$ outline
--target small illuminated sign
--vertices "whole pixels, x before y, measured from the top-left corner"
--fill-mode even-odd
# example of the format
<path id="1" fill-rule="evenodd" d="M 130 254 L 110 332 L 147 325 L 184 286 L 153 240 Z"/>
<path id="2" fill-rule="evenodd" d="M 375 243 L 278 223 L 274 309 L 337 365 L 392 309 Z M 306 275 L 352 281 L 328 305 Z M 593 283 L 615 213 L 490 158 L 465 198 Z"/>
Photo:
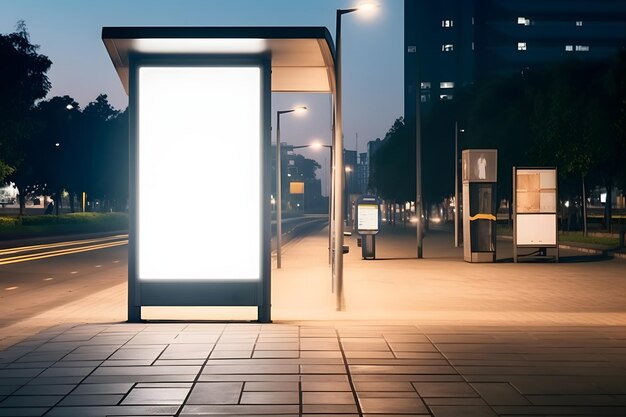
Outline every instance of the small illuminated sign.
<path id="1" fill-rule="evenodd" d="M 304 182 L 300 182 L 292 181 L 294 182 L 290 182 L 290 194 L 304 194 Z"/>
<path id="2" fill-rule="evenodd" d="M 357 230 L 362 231 L 377 231 L 379 228 L 378 219 L 379 221 L 379 206 L 376 204 L 359 204 L 357 207 L 357 215 L 358 221 L 357 226 Z"/>
<path id="3" fill-rule="evenodd" d="M 489 149 L 472 149 L 462 151 L 462 180 L 464 183 L 471 182 L 497 182 L 497 150 Z"/>

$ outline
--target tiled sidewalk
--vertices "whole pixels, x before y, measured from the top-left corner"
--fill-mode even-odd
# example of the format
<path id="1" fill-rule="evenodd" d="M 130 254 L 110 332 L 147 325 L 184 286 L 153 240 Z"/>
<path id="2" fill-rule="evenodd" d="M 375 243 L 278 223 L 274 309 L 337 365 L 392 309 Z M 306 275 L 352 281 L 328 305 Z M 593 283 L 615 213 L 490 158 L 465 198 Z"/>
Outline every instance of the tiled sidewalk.
<path id="1" fill-rule="evenodd" d="M 292 324 L 126 324 L 66 326 L 49 329 L 0 353 L 0 416 L 234 416 L 255 415 L 292 416 L 364 416 L 419 415 L 442 417 L 500 416 L 626 415 L 626 327 L 606 327 L 432 326 L 312 323 L 300 326 Z"/>

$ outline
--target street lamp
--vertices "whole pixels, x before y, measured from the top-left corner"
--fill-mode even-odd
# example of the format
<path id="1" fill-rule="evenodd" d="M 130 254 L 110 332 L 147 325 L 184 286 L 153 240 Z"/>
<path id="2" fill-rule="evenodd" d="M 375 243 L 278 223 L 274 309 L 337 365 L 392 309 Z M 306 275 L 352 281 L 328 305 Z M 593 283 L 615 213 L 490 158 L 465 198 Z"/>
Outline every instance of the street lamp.
<path id="1" fill-rule="evenodd" d="M 463 133 L 465 129 L 458 129 L 458 121 L 455 121 L 455 148 L 454 152 L 455 172 L 455 199 L 454 222 L 454 243 L 455 247 L 459 247 L 459 211 L 460 207 L 459 198 L 459 190 L 458 183 L 459 185 L 458 170 L 459 161 L 458 156 L 458 132 Z"/>
<path id="2" fill-rule="evenodd" d="M 293 113 L 301 113 L 306 111 L 308 107 L 300 106 L 289 110 L 277 111 L 276 156 L 276 212 L 277 232 L 276 237 L 277 259 L 277 268 L 280 269 L 281 267 L 282 219 L 282 203 L 281 162 L 280 130 L 280 117 L 282 114 Z"/>
<path id="3" fill-rule="evenodd" d="M 333 144 L 334 148 L 335 172 L 336 174 L 344 169 L 343 153 L 342 100 L 342 62 L 341 29 L 341 20 L 343 15 L 359 11 L 367 12 L 375 10 L 378 6 L 369 1 L 363 3 L 357 7 L 348 9 L 336 9 L 336 39 L 335 50 L 336 54 L 335 65 L 336 90 L 334 97 L 334 133 Z M 343 294 L 343 247 L 344 217 L 343 198 L 335 198 L 334 217 L 336 224 L 334 228 L 334 243 L 333 248 L 334 252 L 333 285 L 335 286 L 336 302 L 336 309 L 339 311 L 343 310 L 342 298 Z M 334 196 L 343 196 L 344 190 L 344 175 L 334 175 Z"/>
<path id="4" fill-rule="evenodd" d="M 331 263 L 332 255 L 332 236 L 333 224 L 332 220 L 333 216 L 334 198 L 334 189 L 332 185 L 333 171 L 333 145 L 324 145 L 317 141 L 307 145 L 297 146 L 293 146 L 292 149 L 305 148 L 310 147 L 314 149 L 319 149 L 326 148 L 330 150 L 330 166 L 329 173 L 330 171 L 329 182 L 332 184 L 329 188 L 329 207 L 328 211 L 329 221 L 328 219 L 329 237 L 328 249 L 329 251 L 329 264 Z"/>

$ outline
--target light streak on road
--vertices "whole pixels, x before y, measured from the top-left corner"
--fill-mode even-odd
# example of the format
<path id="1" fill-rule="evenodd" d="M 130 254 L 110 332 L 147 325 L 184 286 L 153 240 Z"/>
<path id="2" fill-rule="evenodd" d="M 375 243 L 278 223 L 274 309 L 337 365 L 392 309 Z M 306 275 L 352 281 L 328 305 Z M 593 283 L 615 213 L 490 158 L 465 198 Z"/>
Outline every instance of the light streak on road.
<path id="1" fill-rule="evenodd" d="M 37 260 L 42 259 L 73 254 L 125 245 L 128 243 L 127 234 L 97 239 L 90 239 L 79 241 L 64 242 L 45 245 L 37 245 L 18 248 L 13 248 L 0 251 L 0 256 L 11 254 L 25 253 L 25 254 L 0 258 L 0 265 L 4 265 Z"/>

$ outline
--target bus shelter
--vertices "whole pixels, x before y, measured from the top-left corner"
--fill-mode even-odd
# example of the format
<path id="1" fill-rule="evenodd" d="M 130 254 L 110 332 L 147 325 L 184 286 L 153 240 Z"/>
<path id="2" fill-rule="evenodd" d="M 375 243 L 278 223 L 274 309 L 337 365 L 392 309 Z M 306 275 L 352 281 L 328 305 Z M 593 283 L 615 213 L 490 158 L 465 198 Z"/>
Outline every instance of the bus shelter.
<path id="1" fill-rule="evenodd" d="M 128 301 L 128 321 L 141 321 L 141 306 L 257 306 L 259 322 L 271 322 L 270 224 L 271 92 L 308 92 L 335 93 L 334 48 L 328 29 L 321 27 L 104 27 L 102 39 L 129 99 L 130 151 Z"/>

